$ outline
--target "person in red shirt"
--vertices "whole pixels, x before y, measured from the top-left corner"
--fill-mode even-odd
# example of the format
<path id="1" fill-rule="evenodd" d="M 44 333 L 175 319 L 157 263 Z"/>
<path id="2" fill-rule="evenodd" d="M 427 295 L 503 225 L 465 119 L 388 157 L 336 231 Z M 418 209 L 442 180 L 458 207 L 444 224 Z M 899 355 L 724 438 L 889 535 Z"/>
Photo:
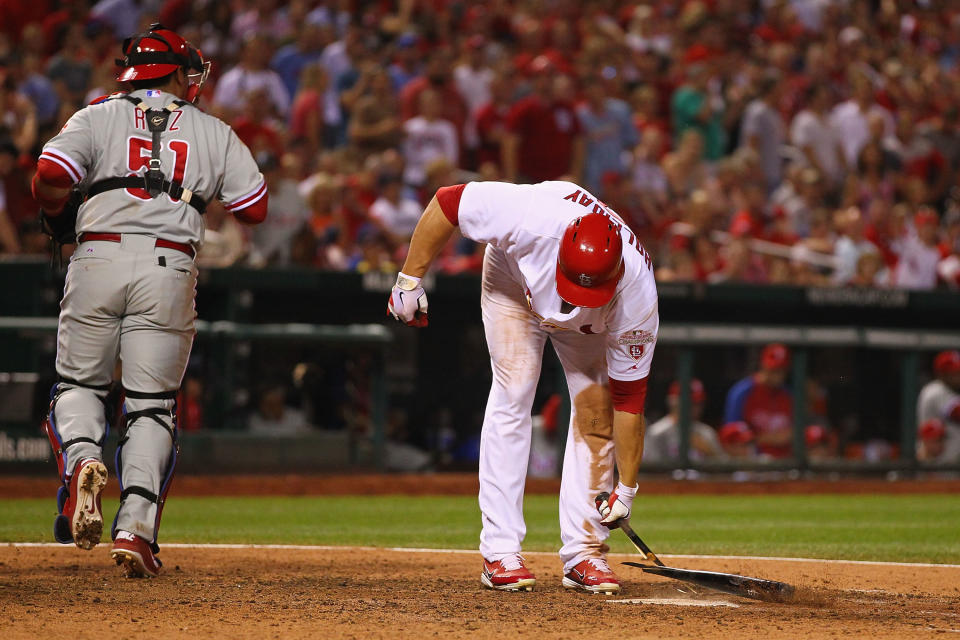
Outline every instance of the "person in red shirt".
<path id="1" fill-rule="evenodd" d="M 247 94 L 244 112 L 233 120 L 231 124 L 238 136 L 251 150 L 255 154 L 261 151 L 269 151 L 277 157 L 283 156 L 284 150 L 279 129 L 269 115 L 270 103 L 266 89 L 255 89 Z"/>
<path id="2" fill-rule="evenodd" d="M 564 175 L 578 181 L 582 170 L 584 146 L 579 123 L 573 107 L 574 87 L 570 76 L 554 74 L 554 65 L 545 57 L 538 57 L 530 65 L 532 93 L 514 104 L 507 116 L 507 135 L 504 139 L 502 149 L 503 168 L 506 179 L 513 182 L 538 182 L 557 179 Z"/>
<path id="3" fill-rule="evenodd" d="M 480 143 L 477 153 L 477 166 L 481 167 L 486 163 L 492 163 L 499 168 L 501 163 L 502 143 L 506 134 L 506 120 L 510 110 L 513 91 L 513 83 L 506 75 L 496 75 L 491 83 L 490 88 L 492 96 L 490 101 L 479 109 L 476 116 L 477 124 L 477 131 Z"/>
<path id="4" fill-rule="evenodd" d="M 728 393 L 723 417 L 726 423 L 741 421 L 747 423 L 755 433 L 758 451 L 773 458 L 789 458 L 792 454 L 792 395 L 784 386 L 790 362 L 790 352 L 783 344 L 773 343 L 765 346 L 761 354 L 761 366 L 757 372 L 737 382 Z"/>

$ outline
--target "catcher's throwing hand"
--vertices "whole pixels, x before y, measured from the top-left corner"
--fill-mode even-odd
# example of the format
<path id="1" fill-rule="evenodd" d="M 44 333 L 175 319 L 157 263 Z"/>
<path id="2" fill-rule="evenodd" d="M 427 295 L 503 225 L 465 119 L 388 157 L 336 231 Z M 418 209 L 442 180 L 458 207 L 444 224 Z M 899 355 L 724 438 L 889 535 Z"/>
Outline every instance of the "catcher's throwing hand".
<path id="1" fill-rule="evenodd" d="M 387 308 L 389 314 L 399 321 L 413 327 L 426 327 L 428 323 L 428 305 L 426 293 L 421 284 L 421 278 L 406 275 L 402 272 L 398 274 L 397 281 L 392 289 Z"/>
<path id="2" fill-rule="evenodd" d="M 610 528 L 614 528 L 621 519 L 629 520 L 631 512 L 632 502 L 638 489 L 638 485 L 633 487 L 628 487 L 618 482 L 617 487 L 612 494 L 603 499 L 598 495 L 597 509 L 602 517 L 601 524 Z"/>

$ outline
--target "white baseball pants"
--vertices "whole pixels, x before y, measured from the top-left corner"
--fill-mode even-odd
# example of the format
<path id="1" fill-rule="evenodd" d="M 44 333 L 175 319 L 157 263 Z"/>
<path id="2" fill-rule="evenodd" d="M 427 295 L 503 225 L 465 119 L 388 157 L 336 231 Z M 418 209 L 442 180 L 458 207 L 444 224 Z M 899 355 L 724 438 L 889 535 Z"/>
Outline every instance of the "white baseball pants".
<path id="1" fill-rule="evenodd" d="M 527 304 L 520 275 L 500 250 L 488 246 L 484 260 L 481 305 L 483 322 L 491 360 L 493 379 L 482 426 L 479 469 L 479 504 L 482 516 L 480 551 L 484 558 L 492 561 L 519 551 L 526 532 L 522 509 L 523 496 L 532 434 L 531 410 L 540 373 L 544 343 L 549 336 L 563 366 L 571 399 L 572 411 L 563 465 L 559 511 L 564 573 L 584 559 L 605 555 L 608 529 L 602 525 L 593 498 L 600 492 L 613 490 L 614 450 L 612 436 L 612 407 L 608 388 L 605 356 L 606 336 L 544 329 Z"/>

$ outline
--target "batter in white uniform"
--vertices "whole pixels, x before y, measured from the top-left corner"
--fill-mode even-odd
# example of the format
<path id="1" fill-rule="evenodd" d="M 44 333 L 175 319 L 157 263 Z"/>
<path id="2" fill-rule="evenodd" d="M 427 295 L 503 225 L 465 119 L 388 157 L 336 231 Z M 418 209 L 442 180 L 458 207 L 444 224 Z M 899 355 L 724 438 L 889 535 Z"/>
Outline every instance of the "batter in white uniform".
<path id="1" fill-rule="evenodd" d="M 531 412 L 545 341 L 550 338 L 564 369 L 573 405 L 559 497 L 564 587 L 598 593 L 619 592 L 619 581 L 606 562 L 608 527 L 629 516 L 643 448 L 643 412 L 648 374 L 658 332 L 658 303 L 650 257 L 623 220 L 585 189 L 567 181 L 527 185 L 487 182 L 441 188 L 425 210 L 413 236 L 407 259 L 390 296 L 388 311 L 411 326 L 427 326 L 428 304 L 419 281 L 457 226 L 465 237 L 487 244 L 483 270 L 481 308 L 494 376 L 481 433 L 479 500 L 483 523 L 480 546 L 484 561 L 481 583 L 488 588 L 511 591 L 531 590 L 536 582 L 520 554 L 525 532 L 522 503 L 531 438 Z M 615 459 L 621 479 L 599 514 L 593 497 L 613 488 Z"/>
<path id="2" fill-rule="evenodd" d="M 203 239 L 205 201 L 217 196 L 240 221 L 257 224 L 266 216 L 266 185 L 250 152 L 228 125 L 193 106 L 208 68 L 198 50 L 172 31 L 154 24 L 149 32 L 129 38 L 123 45 L 124 58 L 119 80 L 132 82 L 134 92 L 106 97 L 74 114 L 60 133 L 44 146 L 32 187 L 47 216 L 69 226 L 73 214 L 63 206 L 75 184 L 86 197 L 76 213 L 77 247 L 70 261 L 59 322 L 56 366 L 58 377 L 45 427 L 55 452 L 62 481 L 54 530 L 56 540 L 90 550 L 100 541 L 103 525 L 99 498 L 108 478 L 101 451 L 108 427 L 105 401 L 118 357 L 122 364 L 125 421 L 116 458 L 122 499 L 112 530 L 114 543 L 111 554 L 129 577 L 156 576 L 160 567 L 156 537 L 164 501 L 176 461 L 177 433 L 175 401 L 194 337 L 196 270 L 193 259 Z"/>

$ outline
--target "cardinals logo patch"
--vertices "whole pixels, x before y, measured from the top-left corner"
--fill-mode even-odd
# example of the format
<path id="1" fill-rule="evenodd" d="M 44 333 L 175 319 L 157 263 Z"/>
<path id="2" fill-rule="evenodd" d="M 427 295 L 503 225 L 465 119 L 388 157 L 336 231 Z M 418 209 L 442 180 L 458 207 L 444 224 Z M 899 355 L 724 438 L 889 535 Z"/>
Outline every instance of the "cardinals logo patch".
<path id="1" fill-rule="evenodd" d="M 628 350 L 630 355 L 634 360 L 639 361 L 642 357 L 644 353 L 644 345 L 630 345 Z"/>

